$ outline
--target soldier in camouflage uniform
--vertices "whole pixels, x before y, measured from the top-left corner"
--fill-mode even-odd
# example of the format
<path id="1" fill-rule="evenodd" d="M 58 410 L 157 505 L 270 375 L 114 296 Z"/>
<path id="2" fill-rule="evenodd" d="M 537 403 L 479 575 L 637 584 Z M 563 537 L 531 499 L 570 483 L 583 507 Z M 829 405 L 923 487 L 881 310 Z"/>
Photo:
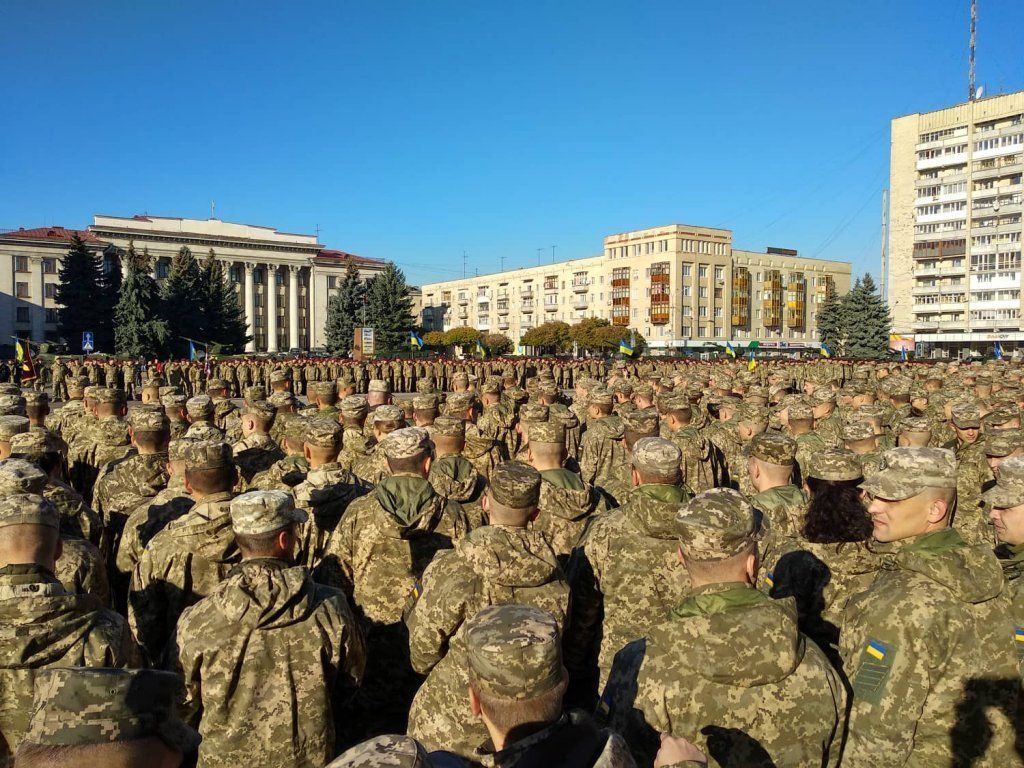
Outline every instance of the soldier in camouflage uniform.
<path id="1" fill-rule="evenodd" d="M 375 485 L 388 475 L 388 467 L 386 457 L 379 447 L 382 440 L 389 434 L 406 426 L 405 417 L 402 409 L 394 405 L 381 405 L 374 410 L 371 417 L 373 421 L 373 438 L 368 444 L 367 453 L 353 462 L 352 473 L 366 484 Z"/>
<path id="2" fill-rule="evenodd" d="M 155 535 L 142 554 L 132 576 L 128 605 L 128 617 L 135 635 L 152 662 L 160 659 L 166 643 L 183 611 L 213 591 L 240 559 L 230 526 L 229 504 L 236 478 L 236 470 L 231 462 L 230 447 L 225 443 L 197 442 L 186 447 L 186 467 L 185 486 L 196 504 L 184 515 Z"/>
<path id="3" fill-rule="evenodd" d="M 697 494 L 714 486 L 715 480 L 712 447 L 708 442 L 692 424 L 692 410 L 686 395 L 672 392 L 658 395 L 658 410 L 661 415 L 660 436 L 670 440 L 680 448 L 682 459 L 681 469 L 683 483 Z"/>
<path id="4" fill-rule="evenodd" d="M 356 461 L 367 454 L 368 450 L 367 440 L 363 431 L 369 410 L 366 397 L 362 395 L 349 395 L 344 398 L 340 406 L 343 428 L 342 451 L 339 457 L 339 463 L 347 469 L 351 470 Z"/>
<path id="5" fill-rule="evenodd" d="M 932 445 L 932 423 L 924 416 L 909 416 L 900 421 L 894 436 L 898 447 L 937 447 Z"/>
<path id="6" fill-rule="evenodd" d="M 346 751 L 326 766 L 326 768 L 464 768 L 465 764 L 460 758 L 436 753 L 429 756 L 424 747 L 411 737 L 402 735 L 384 735 L 374 737 Z"/>
<path id="7" fill-rule="evenodd" d="M 729 486 L 736 488 L 748 499 L 757 492 L 750 477 L 748 456 L 749 446 L 753 438 L 767 431 L 767 412 L 763 407 L 750 404 L 741 404 L 736 408 L 734 416 L 730 422 L 731 430 L 720 433 L 720 445 L 728 471 Z"/>
<path id="8" fill-rule="evenodd" d="M 994 545 L 993 532 L 981 504 L 981 490 L 983 485 L 993 480 L 986 458 L 978 443 L 980 434 L 981 418 L 978 406 L 972 402 L 962 402 L 954 404 L 951 410 L 952 422 L 956 432 L 956 441 L 943 446 L 955 450 L 958 483 L 956 510 L 953 516 L 953 526 L 968 544 L 990 547 Z"/>
<path id="9" fill-rule="evenodd" d="M 11 454 L 11 441 L 14 436 L 28 431 L 30 424 L 29 420 L 25 416 L 11 415 L 0 416 L 0 460 L 8 458 Z"/>
<path id="10" fill-rule="evenodd" d="M 844 616 L 841 650 L 854 695 L 844 759 L 850 765 L 877 764 L 881 757 L 889 765 L 966 764 L 978 759 L 987 765 L 1010 765 L 1020 685 L 1013 640 L 1012 598 L 993 552 L 966 545 L 957 531 L 948 527 L 958 487 L 956 458 L 951 450 L 931 448 L 895 448 L 884 453 L 882 468 L 860 485 L 872 499 L 868 510 L 873 520 L 875 545 L 886 561 L 870 589 L 850 599 Z M 978 680 L 977 659 L 985 659 L 984 680 Z"/>
<path id="11" fill-rule="evenodd" d="M 515 461 L 499 464 L 493 471 L 483 503 L 491 524 L 475 530 L 456 544 L 455 550 L 436 559 L 423 573 L 421 593 L 406 617 L 413 668 L 428 677 L 414 699 L 410 713 L 409 732 L 430 749 L 446 749 L 469 758 L 473 750 L 487 739 L 487 731 L 464 706 L 468 682 L 464 640 L 464 622 L 487 605 L 510 603 L 536 606 L 553 615 L 562 628 L 569 609 L 569 587 L 555 555 L 542 534 L 526 527 L 538 509 L 541 475 L 530 466 Z"/>
<path id="12" fill-rule="evenodd" d="M 689 583 L 677 560 L 676 517 L 679 507 L 692 496 L 680 482 L 680 451 L 674 444 L 661 438 L 649 437 L 636 442 L 631 456 L 635 490 L 623 506 L 597 518 L 588 530 L 581 549 L 579 562 L 570 564 L 574 601 L 570 646 L 566 649 L 571 671 L 593 685 L 595 644 L 599 650 L 596 661 L 602 687 L 606 680 L 615 654 L 630 642 L 640 637 L 686 594 Z"/>
<path id="13" fill-rule="evenodd" d="M 207 395 L 211 398 L 214 408 L 213 423 L 224 435 L 226 441 L 230 443 L 236 442 L 242 438 L 239 409 L 230 399 L 230 386 L 224 378 L 211 378 L 207 384 Z"/>
<path id="14" fill-rule="evenodd" d="M 207 395 L 197 394 L 187 400 L 185 404 L 185 412 L 190 425 L 184 436 L 192 439 L 213 441 L 225 439 L 223 432 L 214 424 L 215 408 L 213 400 Z"/>
<path id="15" fill-rule="evenodd" d="M 170 433 L 173 439 L 184 437 L 190 426 L 186 416 L 185 407 L 188 398 L 184 395 L 177 392 L 170 392 L 161 396 L 160 401 L 169 420 Z"/>
<path id="16" fill-rule="evenodd" d="M 784 541 L 794 541 L 799 537 L 808 500 L 802 489 L 792 483 L 797 449 L 796 441 L 784 434 L 767 432 L 754 437 L 747 445 L 749 479 L 755 493 L 749 497 L 750 503 L 767 518 L 774 545 L 780 547 Z M 772 553 L 762 553 L 762 558 L 768 557 Z"/>
<path id="17" fill-rule="evenodd" d="M 246 491 L 257 475 L 268 470 L 285 455 L 276 442 L 271 438 L 269 433 L 277 411 L 266 401 L 257 401 L 248 404 L 243 407 L 239 421 L 242 438 L 231 446 L 235 464 L 239 471 L 239 488 Z"/>
<path id="18" fill-rule="evenodd" d="M 772 600 L 754 588 L 758 565 L 758 543 L 761 533 L 754 509 L 732 489 L 715 489 L 699 495 L 680 511 L 676 524 L 691 593 L 672 608 L 668 619 L 651 629 L 638 674 L 635 705 L 650 730 L 691 739 L 719 765 L 754 766 L 797 765 L 836 766 L 839 761 L 845 703 L 843 684 L 821 651 L 798 631 L 794 600 Z M 612 722 L 621 722 L 630 715 L 627 695 L 609 712 Z M 657 747 L 639 738 L 632 747 Z M 739 634 L 745 638 L 740 645 L 734 641 Z"/>
<path id="19" fill-rule="evenodd" d="M 440 497 L 459 503 L 466 514 L 472 529 L 487 524 L 487 518 L 481 502 L 487 482 L 462 454 L 465 444 L 465 422 L 451 417 L 437 417 L 428 429 L 435 447 L 435 456 L 430 468 L 428 480 Z"/>
<path id="20" fill-rule="evenodd" d="M 640 409 L 634 408 L 623 412 L 621 419 L 623 426 L 623 446 L 629 456 L 636 442 L 642 438 L 659 436 L 659 417 L 655 409 Z M 615 507 L 625 503 L 633 489 L 631 464 L 623 459 L 621 463 L 615 464 L 601 489 Z"/>
<path id="21" fill-rule="evenodd" d="M 820 387 L 814 391 L 810 398 L 812 402 L 812 410 L 815 421 L 815 431 L 829 446 L 838 447 L 842 442 L 842 430 L 843 422 L 836 405 L 835 391 L 828 387 Z"/>
<path id="22" fill-rule="evenodd" d="M 135 665 L 138 661 L 138 653 L 124 619 L 104 607 L 92 596 L 67 592 L 54 575 L 55 565 L 61 554 L 58 511 L 50 502 L 35 494 L 7 494 L 0 498 L 0 664 L 0 766 L 7 768 L 29 724 L 34 680 L 39 670 L 50 667 L 91 666 L 102 667 Z"/>
<path id="23" fill-rule="evenodd" d="M 984 496 L 999 544 L 995 550 L 1012 596 L 1012 621 L 1014 633 L 1014 645 L 1017 651 L 1018 667 L 1024 676 L 1024 581 L 1021 577 L 1024 572 L 1024 457 L 1019 456 L 1008 459 L 1001 465 L 996 484 L 986 492 Z"/>
<path id="24" fill-rule="evenodd" d="M 823 438 L 814 431 L 814 421 L 812 408 L 801 400 L 790 403 L 785 408 L 785 432 L 796 441 L 797 446 L 795 471 L 797 475 L 797 480 L 802 481 L 807 475 L 809 461 L 816 454 L 827 449 L 827 444 Z"/>
<path id="25" fill-rule="evenodd" d="M 307 421 L 305 417 L 294 415 L 282 435 L 281 442 L 285 455 L 266 470 L 255 475 L 248 484 L 248 488 L 267 490 L 292 488 L 304 480 L 309 469 L 309 465 L 304 456 L 305 432 Z"/>
<path id="26" fill-rule="evenodd" d="M 69 442 L 74 423 L 81 419 L 85 412 L 84 394 L 85 380 L 81 377 L 72 377 L 67 378 L 67 399 L 59 410 L 48 415 L 45 423 L 47 428 L 60 435 L 65 442 Z"/>
<path id="27" fill-rule="evenodd" d="M 125 457 L 131 450 L 130 435 L 124 417 L 128 411 L 123 391 L 100 387 L 92 393 L 95 404 L 96 420 L 74 435 L 74 442 L 69 448 L 69 460 L 73 453 L 76 461 L 72 467 L 72 480 L 77 479 L 78 483 L 75 487 L 87 501 L 91 500 L 95 483 L 100 471 L 107 463 Z"/>
<path id="28" fill-rule="evenodd" d="M 856 454 L 861 462 L 865 477 L 877 470 L 880 464 L 882 452 L 878 447 L 878 437 L 870 424 L 864 421 L 854 420 L 844 425 L 842 431 L 843 447 Z M 900 427 L 905 423 L 906 419 L 900 421 Z"/>
<path id="29" fill-rule="evenodd" d="M 615 467 L 628 465 L 628 453 L 623 443 L 624 427 L 621 418 L 612 414 L 612 396 L 610 392 L 594 388 L 588 398 L 587 427 L 580 444 L 580 455 L 579 462 L 582 478 L 586 483 L 602 488 L 614 475 Z"/>
<path id="30" fill-rule="evenodd" d="M 294 507 L 291 496 L 286 491 L 253 491 L 234 498 L 230 504 L 231 529 L 243 560 L 205 599 L 183 612 L 168 654 L 169 667 L 183 676 L 185 683 L 184 715 L 203 735 L 197 768 L 233 767 L 256 759 L 262 764 L 291 768 L 322 765 L 335 754 L 335 718 L 361 681 L 365 662 L 364 641 L 343 592 L 314 582 L 306 567 L 290 565 L 297 540 L 296 526 L 307 522 L 307 513 Z"/>
<path id="31" fill-rule="evenodd" d="M 181 680 L 173 674 L 155 670 L 69 667 L 42 671 L 37 675 L 34 702 L 27 731 L 16 756 L 16 765 L 43 768 L 54 766 L 109 766 L 119 768 L 179 768 L 184 756 L 194 754 L 199 741 L 199 735 L 179 719 L 175 710 L 175 700 Z"/>
<path id="32" fill-rule="evenodd" d="M 497 438 L 501 436 L 501 424 L 497 417 L 486 420 L 482 429 L 477 423 L 479 412 L 479 401 L 475 392 L 455 392 L 448 395 L 443 411 L 446 416 L 460 419 L 465 422 L 465 446 L 462 454 L 476 469 L 481 476 L 488 478 L 493 467 L 507 458 L 505 441 Z"/>
<path id="33" fill-rule="evenodd" d="M 460 506 L 437 495 L 427 480 L 433 447 L 425 429 L 412 427 L 398 430 L 387 435 L 380 445 L 390 472 L 371 492 L 352 503 L 328 542 L 324 565 L 341 574 L 341 583 L 367 627 L 368 667 L 360 706 L 364 714 L 364 729 L 389 732 L 404 731 L 410 703 L 419 681 L 410 664 L 407 632 L 402 621 L 402 609 L 436 552 L 448 549 L 468 532 L 468 522 Z"/>

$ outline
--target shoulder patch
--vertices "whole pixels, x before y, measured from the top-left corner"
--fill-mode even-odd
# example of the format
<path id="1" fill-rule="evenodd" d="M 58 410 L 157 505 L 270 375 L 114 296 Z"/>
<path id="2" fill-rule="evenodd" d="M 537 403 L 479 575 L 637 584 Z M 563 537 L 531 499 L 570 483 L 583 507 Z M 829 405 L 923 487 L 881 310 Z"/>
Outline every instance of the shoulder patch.
<path id="1" fill-rule="evenodd" d="M 1016 647 L 1019 659 L 1024 660 L 1024 627 L 1017 626 L 1014 632 L 1015 647 Z"/>
<path id="2" fill-rule="evenodd" d="M 891 671 L 896 651 L 892 644 L 883 642 L 873 638 L 869 638 L 862 651 L 860 665 L 852 681 L 852 685 L 855 701 L 865 701 L 871 704 L 879 704 L 884 693 Z"/>

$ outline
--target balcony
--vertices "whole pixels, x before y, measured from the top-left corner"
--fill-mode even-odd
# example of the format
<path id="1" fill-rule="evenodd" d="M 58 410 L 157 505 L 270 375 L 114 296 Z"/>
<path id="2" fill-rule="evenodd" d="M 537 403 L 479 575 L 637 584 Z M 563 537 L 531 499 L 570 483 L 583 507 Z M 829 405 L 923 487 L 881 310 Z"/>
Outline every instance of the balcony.
<path id="1" fill-rule="evenodd" d="M 586 279 L 582 280 L 577 280 L 573 279 L 572 286 L 573 291 L 578 293 L 585 292 L 589 290 L 589 283 Z"/>
<path id="2" fill-rule="evenodd" d="M 939 322 L 934 321 L 916 320 L 913 322 L 913 326 L 917 331 L 937 330 L 939 326 Z"/>
<path id="3" fill-rule="evenodd" d="M 536 310 L 532 304 L 526 304 L 525 302 L 521 308 L 522 313 L 532 314 Z"/>
<path id="4" fill-rule="evenodd" d="M 557 312 L 559 308 L 557 304 L 553 304 L 545 303 L 544 308 L 545 312 Z"/>
<path id="5" fill-rule="evenodd" d="M 581 309 L 585 310 L 589 305 L 589 303 L 586 296 L 579 296 L 574 298 L 572 305 L 574 309 Z"/>
<path id="6" fill-rule="evenodd" d="M 524 287 L 520 292 L 520 298 L 525 300 L 526 299 L 532 299 L 534 295 L 533 287 Z"/>
<path id="7" fill-rule="evenodd" d="M 489 301 L 489 295 L 486 293 L 478 293 L 476 299 L 478 303 L 483 303 Z"/>
<path id="8" fill-rule="evenodd" d="M 458 318 L 464 320 L 468 318 L 468 312 L 466 309 L 462 309 L 458 314 Z"/>
<path id="9" fill-rule="evenodd" d="M 497 314 L 502 315 L 509 315 L 509 308 L 506 304 L 505 306 L 499 305 L 496 310 Z"/>
<path id="10" fill-rule="evenodd" d="M 922 170 L 933 169 L 942 167 L 966 164 L 967 158 L 966 152 L 945 154 L 933 158 L 919 159 L 916 164 L 916 170 Z"/>
<path id="11" fill-rule="evenodd" d="M 498 326 L 499 330 L 506 331 L 510 329 L 510 322 L 506 319 L 499 319 Z"/>
<path id="12" fill-rule="evenodd" d="M 457 301 L 458 305 L 464 306 L 468 305 L 469 302 L 468 297 L 464 296 L 460 296 Z"/>

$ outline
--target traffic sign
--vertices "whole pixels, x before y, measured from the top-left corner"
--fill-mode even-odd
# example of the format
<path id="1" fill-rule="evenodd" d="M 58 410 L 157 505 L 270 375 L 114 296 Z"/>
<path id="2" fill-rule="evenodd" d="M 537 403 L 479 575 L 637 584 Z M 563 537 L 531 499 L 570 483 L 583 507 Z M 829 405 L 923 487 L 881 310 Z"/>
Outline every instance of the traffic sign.
<path id="1" fill-rule="evenodd" d="M 82 351 L 86 353 L 94 351 L 94 334 L 90 331 L 86 331 L 82 333 Z"/>

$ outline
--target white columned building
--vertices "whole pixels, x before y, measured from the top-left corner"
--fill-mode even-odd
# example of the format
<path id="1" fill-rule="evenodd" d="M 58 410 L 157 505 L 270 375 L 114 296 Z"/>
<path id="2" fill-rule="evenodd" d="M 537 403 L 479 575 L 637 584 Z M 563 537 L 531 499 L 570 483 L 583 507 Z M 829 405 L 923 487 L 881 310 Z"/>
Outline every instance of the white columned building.
<path id="1" fill-rule="evenodd" d="M 296 265 L 289 265 L 288 272 L 288 314 L 289 348 L 298 348 L 300 339 L 299 326 L 299 282 L 300 268 Z"/>
<path id="2" fill-rule="evenodd" d="M 255 264 L 252 262 L 244 262 L 244 268 L 245 272 L 244 279 L 244 290 L 242 297 L 248 331 L 248 335 L 251 337 L 246 346 L 246 352 L 255 352 L 255 313 L 253 297 L 254 291 L 254 274 Z"/>

